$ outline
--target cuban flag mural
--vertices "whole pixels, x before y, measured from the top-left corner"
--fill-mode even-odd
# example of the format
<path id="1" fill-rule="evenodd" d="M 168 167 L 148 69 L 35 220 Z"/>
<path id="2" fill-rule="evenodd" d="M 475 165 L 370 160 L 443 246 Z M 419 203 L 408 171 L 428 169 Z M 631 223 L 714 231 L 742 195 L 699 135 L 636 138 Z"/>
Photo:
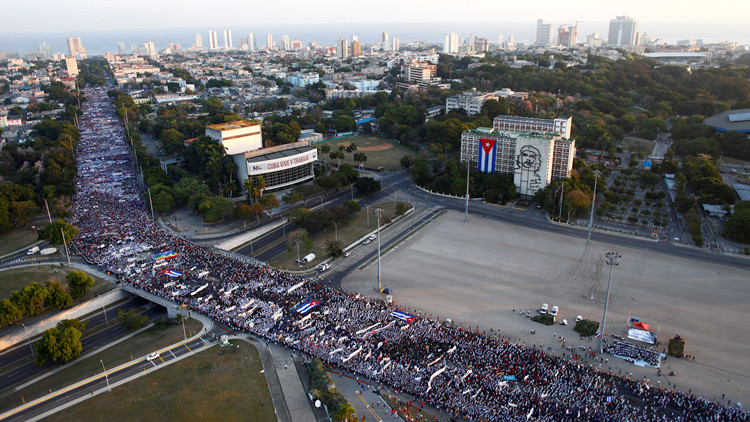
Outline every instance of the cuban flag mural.
<path id="1" fill-rule="evenodd" d="M 315 307 L 321 304 L 320 302 L 313 299 L 310 299 L 303 302 L 297 307 L 296 306 L 295 311 L 298 313 L 303 314 L 309 311 Z"/>
<path id="2" fill-rule="evenodd" d="M 390 313 L 390 315 L 399 319 L 400 319 L 405 322 L 410 323 L 414 320 L 414 316 L 404 312 L 395 310 Z"/>
<path id="3" fill-rule="evenodd" d="M 490 173 L 495 171 L 496 163 L 497 145 L 497 140 L 480 138 L 479 141 L 480 146 L 479 150 L 478 169 L 480 172 Z"/>

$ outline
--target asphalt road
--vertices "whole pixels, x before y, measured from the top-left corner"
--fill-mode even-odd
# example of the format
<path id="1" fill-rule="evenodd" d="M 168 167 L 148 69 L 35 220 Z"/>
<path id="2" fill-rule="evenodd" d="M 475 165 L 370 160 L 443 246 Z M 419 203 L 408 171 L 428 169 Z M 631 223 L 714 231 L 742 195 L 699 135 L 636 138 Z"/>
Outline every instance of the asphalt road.
<path id="1" fill-rule="evenodd" d="M 107 383 L 112 384 L 133 376 L 141 374 L 147 369 L 157 367 L 186 354 L 202 348 L 214 341 L 210 333 L 195 340 L 177 345 L 161 353 L 159 358 L 152 361 L 148 361 L 142 358 L 130 362 L 120 369 L 108 371 L 106 375 L 102 373 L 92 380 L 79 382 L 52 394 L 40 402 L 34 401 L 16 409 L 14 413 L 5 419 L 5 421 L 25 421 L 43 414 L 73 400 L 92 395 L 94 391 L 107 387 Z M 217 338 L 220 333 L 216 332 Z"/>
<path id="2" fill-rule="evenodd" d="M 30 351 L 26 342 L 23 345 L 12 349 L 8 352 L 9 359 L 14 358 L 14 361 L 18 366 L 6 372 L 0 374 L 0 391 L 21 383 L 49 370 L 58 365 L 50 361 L 41 367 L 36 366 L 33 361 L 29 361 L 19 364 L 16 362 L 28 358 Z M 124 329 L 118 324 L 111 324 L 111 325 L 81 339 L 83 349 L 82 355 L 90 352 L 114 340 L 127 334 L 128 330 Z M 166 314 L 166 310 L 162 306 L 154 305 L 141 314 L 152 320 Z M 143 304 L 139 301 L 124 309 L 137 308 Z M 5 360 L 6 354 L 0 355 L 4 366 L 12 363 Z M 115 318 L 116 310 L 113 314 L 111 309 L 106 312 L 112 317 L 109 319 Z M 98 325 L 104 324 L 104 315 L 100 314 L 102 322 Z"/>

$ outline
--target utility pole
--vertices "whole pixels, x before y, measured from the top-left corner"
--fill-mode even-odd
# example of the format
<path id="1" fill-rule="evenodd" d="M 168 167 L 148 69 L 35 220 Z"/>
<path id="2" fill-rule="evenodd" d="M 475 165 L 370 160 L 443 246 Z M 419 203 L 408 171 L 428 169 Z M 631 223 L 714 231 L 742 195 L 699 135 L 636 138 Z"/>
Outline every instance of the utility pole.
<path id="1" fill-rule="evenodd" d="M 366 210 L 367 222 L 367 226 L 369 229 L 369 205 L 370 204 L 366 205 Z"/>
<path id="2" fill-rule="evenodd" d="M 182 321 L 182 327 L 183 331 L 184 339 L 187 339 L 187 337 L 185 329 L 184 321 L 185 319 L 184 314 L 182 314 L 181 323 Z"/>
<path id="3" fill-rule="evenodd" d="M 335 228 L 335 241 L 337 241 L 337 224 L 336 222 L 332 222 L 330 223 L 334 224 Z"/>
<path id="4" fill-rule="evenodd" d="M 48 205 L 47 199 L 45 197 L 45 205 L 48 216 L 48 217 L 50 224 L 52 223 L 51 216 Z"/>
<path id="5" fill-rule="evenodd" d="M 71 265 L 70 258 L 65 237 L 63 228 L 61 226 L 61 232 L 62 238 L 64 245 L 68 263 L 69 268 Z"/>
<path id="6" fill-rule="evenodd" d="M 468 222 L 468 218 L 469 196 L 469 169 L 471 164 L 471 160 L 467 158 L 467 164 L 466 185 L 466 191 L 465 212 L 465 223 Z"/>
<path id="7" fill-rule="evenodd" d="M 29 346 L 33 357 L 35 356 L 34 350 L 30 342 L 30 337 L 27 328 L 24 323 L 20 324 L 22 325 L 24 329 L 26 334 L 27 340 Z"/>
<path id="8" fill-rule="evenodd" d="M 103 305 L 103 311 L 105 318 L 105 324 L 108 325 L 108 317 L 107 317 L 105 305 Z"/>
<path id="9" fill-rule="evenodd" d="M 603 353 L 602 342 L 605 334 L 604 333 L 608 303 L 611 287 L 613 268 L 618 265 L 621 255 L 615 252 L 610 252 L 606 253 L 607 265 L 610 266 L 610 271 L 608 283 L 607 292 L 605 298 L 604 308 L 602 321 L 601 326 L 599 333 L 599 354 Z"/>
<path id="10" fill-rule="evenodd" d="M 148 187 L 148 192 L 150 207 L 151 208 L 152 220 L 155 220 L 154 215 L 152 200 L 150 191 L 150 187 Z"/>
<path id="11" fill-rule="evenodd" d="M 596 198 L 596 191 L 598 178 L 602 173 L 598 170 L 594 171 L 595 179 L 594 191 L 593 193 L 590 214 L 590 218 L 586 246 L 590 246 L 590 241 L 593 222 L 594 207 Z"/>
<path id="12" fill-rule="evenodd" d="M 100 361 L 102 365 L 105 376 L 106 384 L 107 382 L 108 393 L 111 393 L 111 387 L 108 380 L 108 375 L 106 371 L 105 364 L 104 366 L 103 360 L 100 359 Z"/>
<path id="13" fill-rule="evenodd" d="M 380 228 L 380 217 L 382 216 L 383 210 L 382 208 L 375 208 L 375 212 L 377 216 L 378 227 L 377 230 L 378 252 L 378 271 L 377 275 L 378 287 L 378 291 L 379 293 L 382 287 L 381 284 L 382 279 L 381 272 L 381 251 Z"/>

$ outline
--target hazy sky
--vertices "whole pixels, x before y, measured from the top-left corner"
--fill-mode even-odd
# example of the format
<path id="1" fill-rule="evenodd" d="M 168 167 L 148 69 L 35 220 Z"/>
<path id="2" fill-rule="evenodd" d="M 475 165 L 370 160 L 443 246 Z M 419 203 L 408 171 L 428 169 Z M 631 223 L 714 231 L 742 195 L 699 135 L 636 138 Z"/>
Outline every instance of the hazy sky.
<path id="1" fill-rule="evenodd" d="M 157 28 L 226 27 L 233 25 L 250 26 L 256 24 L 283 24 L 328 23 L 451 22 L 494 21 L 501 22 L 524 21 L 532 22 L 538 18 L 554 23 L 572 23 L 576 20 L 595 22 L 607 21 L 618 15 L 626 14 L 643 23 L 655 22 L 741 23 L 750 21 L 750 0 L 631 0 L 623 1 L 601 0 L 471 0 L 465 1 L 427 0 L 383 0 L 367 2 L 328 0 L 285 0 L 281 1 L 257 0 L 201 0 L 2 0 L 3 17 L 0 33 L 22 32 Z"/>

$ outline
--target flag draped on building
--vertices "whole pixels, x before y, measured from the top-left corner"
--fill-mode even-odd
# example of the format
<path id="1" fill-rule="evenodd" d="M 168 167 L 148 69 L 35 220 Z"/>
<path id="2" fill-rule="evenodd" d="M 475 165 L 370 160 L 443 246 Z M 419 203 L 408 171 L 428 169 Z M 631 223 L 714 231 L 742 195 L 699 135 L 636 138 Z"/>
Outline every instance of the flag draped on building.
<path id="1" fill-rule="evenodd" d="M 163 270 L 159 272 L 170 277 L 180 277 L 184 275 L 184 274 L 178 271 L 172 270 L 166 269 L 168 270 Z"/>
<path id="2" fill-rule="evenodd" d="M 396 317 L 396 318 L 400 319 L 405 322 L 410 323 L 414 320 L 414 316 L 404 312 L 395 310 L 390 313 L 390 316 Z"/>
<path id="3" fill-rule="evenodd" d="M 479 152 L 478 169 L 480 172 L 490 173 L 495 171 L 497 151 L 497 140 L 480 138 L 479 142 L 480 144 Z"/>
<path id="4" fill-rule="evenodd" d="M 152 256 L 153 259 L 158 260 L 173 258 L 177 257 L 180 255 L 175 252 L 171 251 L 165 251 L 167 252 L 162 252 L 158 254 Z"/>
<path id="5" fill-rule="evenodd" d="M 321 304 L 320 302 L 313 299 L 308 299 L 310 300 L 303 301 L 300 305 L 295 308 L 295 311 L 298 313 L 303 314 L 309 311 L 313 308 Z"/>

